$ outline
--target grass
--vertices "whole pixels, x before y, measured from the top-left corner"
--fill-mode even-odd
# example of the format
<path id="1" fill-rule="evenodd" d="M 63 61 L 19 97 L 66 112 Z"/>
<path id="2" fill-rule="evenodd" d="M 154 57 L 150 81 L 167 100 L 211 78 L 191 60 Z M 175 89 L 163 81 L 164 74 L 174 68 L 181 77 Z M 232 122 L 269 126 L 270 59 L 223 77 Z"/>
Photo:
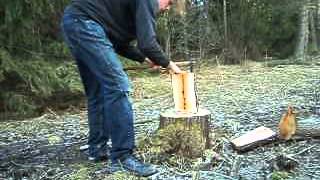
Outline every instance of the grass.
<path id="1" fill-rule="evenodd" d="M 302 113 L 298 118 L 302 118 L 306 115 L 316 113 L 312 110 L 319 104 L 320 82 L 320 67 L 307 65 L 266 66 L 262 63 L 249 62 L 244 66 L 217 66 L 203 63 L 200 68 L 196 68 L 196 82 L 200 106 L 207 108 L 212 114 L 211 122 L 215 131 L 224 131 L 223 135 L 217 137 L 216 145 L 220 148 L 218 152 L 211 152 L 220 157 L 220 161 L 214 161 L 210 168 L 211 175 L 204 175 L 210 173 L 191 165 L 187 163 L 186 159 L 175 156 L 168 161 L 160 162 L 162 168 L 157 179 L 180 178 L 185 174 L 196 179 L 228 178 L 234 163 L 239 156 L 229 145 L 228 140 L 238 136 L 249 130 L 263 125 L 277 131 L 277 124 L 289 103 Z M 303 179 L 320 175 L 320 169 L 313 165 L 319 163 L 317 158 L 320 146 L 313 142 L 302 141 L 282 144 L 276 146 L 270 145 L 262 147 L 241 156 L 239 171 L 235 174 L 246 179 L 269 177 L 273 179 L 290 178 Z M 0 123 L 0 147 L 10 148 L 10 144 L 28 141 L 31 145 L 35 141 L 45 137 L 51 146 L 65 142 L 74 142 L 86 140 L 87 136 L 87 128 L 86 111 L 84 109 L 74 114 L 67 113 L 60 115 L 50 112 L 38 118 L 16 122 L 14 121 Z M 158 74 L 146 73 L 141 75 L 130 74 L 134 87 L 132 94 L 136 120 L 136 130 L 137 138 L 146 136 L 156 131 L 159 123 L 159 113 L 174 106 L 171 93 L 170 74 Z M 94 174 L 107 164 L 90 164 L 83 162 L 76 162 L 57 167 L 49 164 L 50 168 L 60 168 L 60 172 L 64 175 L 70 174 L 68 178 L 79 179 L 83 178 L 106 179 L 140 179 L 132 175 L 125 173 L 111 175 L 101 174 Z M 280 173 L 272 171 L 268 166 L 270 160 L 282 152 L 294 154 L 312 145 L 316 145 L 313 149 L 295 157 L 301 162 L 299 168 L 293 172 Z M 22 162 L 27 165 L 36 159 L 31 159 Z M 75 144 L 75 151 L 70 152 L 76 153 L 79 145 Z M 307 167 L 314 167 L 311 171 Z M 0 165 L 5 162 L 0 161 Z"/>

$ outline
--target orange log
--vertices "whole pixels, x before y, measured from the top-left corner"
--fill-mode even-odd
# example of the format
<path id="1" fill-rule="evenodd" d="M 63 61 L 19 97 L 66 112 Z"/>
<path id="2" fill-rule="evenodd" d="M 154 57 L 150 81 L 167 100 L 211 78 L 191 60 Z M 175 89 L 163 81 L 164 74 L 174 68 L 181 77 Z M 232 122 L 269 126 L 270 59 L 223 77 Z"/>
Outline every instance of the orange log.
<path id="1" fill-rule="evenodd" d="M 183 74 L 184 86 L 184 94 L 185 106 L 185 110 L 190 113 L 196 113 L 197 111 L 196 93 L 195 92 L 195 78 L 194 73 L 185 73 Z"/>

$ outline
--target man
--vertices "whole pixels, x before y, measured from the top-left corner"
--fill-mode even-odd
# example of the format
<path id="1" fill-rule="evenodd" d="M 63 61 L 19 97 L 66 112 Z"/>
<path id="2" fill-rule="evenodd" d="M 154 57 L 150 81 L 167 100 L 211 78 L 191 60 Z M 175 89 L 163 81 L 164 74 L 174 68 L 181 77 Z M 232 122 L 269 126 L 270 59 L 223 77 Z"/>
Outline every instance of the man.
<path id="1" fill-rule="evenodd" d="M 130 90 L 130 86 L 128 78 L 116 54 L 118 54 L 141 63 L 147 62 L 151 67 L 161 66 L 170 70 L 174 73 L 181 73 L 181 70 L 171 61 L 167 59 L 156 39 L 155 26 L 155 19 L 157 12 L 167 10 L 173 2 L 173 0 L 72 0 L 71 4 L 66 8 L 62 22 L 62 26 L 65 40 L 69 47 L 76 61 L 85 90 L 86 95 L 88 102 L 89 138 L 88 142 L 89 146 L 89 153 L 91 158 L 98 158 L 100 149 L 103 147 L 109 137 L 111 138 L 112 146 L 110 153 L 111 165 L 111 171 L 113 172 L 124 169 L 135 173 L 141 176 L 148 176 L 158 172 L 150 165 L 144 164 L 136 159 L 132 154 L 135 146 L 134 141 L 133 116 L 132 106 L 129 100 L 128 93 Z M 137 40 L 137 48 L 131 44 L 132 40 Z"/>

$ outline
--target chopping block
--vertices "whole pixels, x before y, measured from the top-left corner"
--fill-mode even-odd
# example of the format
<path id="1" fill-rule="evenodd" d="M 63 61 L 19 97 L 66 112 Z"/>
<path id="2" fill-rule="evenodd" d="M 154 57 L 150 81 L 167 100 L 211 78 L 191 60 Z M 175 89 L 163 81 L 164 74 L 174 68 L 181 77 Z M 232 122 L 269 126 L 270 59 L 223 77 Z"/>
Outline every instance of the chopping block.
<path id="1" fill-rule="evenodd" d="M 172 88 L 174 104 L 174 108 L 166 110 L 160 114 L 160 119 L 159 130 L 163 136 L 164 133 L 171 137 L 162 138 L 166 141 L 171 141 L 163 144 L 172 144 L 171 151 L 182 152 L 182 154 L 189 156 L 195 156 L 200 155 L 202 151 L 210 146 L 209 134 L 210 134 L 210 124 L 211 115 L 210 111 L 204 108 L 199 108 L 199 106 L 195 88 L 195 77 L 194 73 L 186 72 L 179 74 L 172 74 L 171 76 Z"/>

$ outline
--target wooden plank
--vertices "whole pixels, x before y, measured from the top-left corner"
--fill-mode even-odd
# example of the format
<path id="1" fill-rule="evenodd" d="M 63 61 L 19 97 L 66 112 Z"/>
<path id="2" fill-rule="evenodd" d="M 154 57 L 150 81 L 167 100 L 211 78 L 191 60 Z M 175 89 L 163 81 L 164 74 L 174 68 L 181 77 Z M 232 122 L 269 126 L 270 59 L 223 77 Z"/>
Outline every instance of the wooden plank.
<path id="1" fill-rule="evenodd" d="M 262 126 L 248 132 L 241 136 L 230 141 L 235 149 L 241 151 L 245 151 L 255 147 L 269 142 L 274 141 L 276 137 L 276 133 L 267 127 Z"/>

